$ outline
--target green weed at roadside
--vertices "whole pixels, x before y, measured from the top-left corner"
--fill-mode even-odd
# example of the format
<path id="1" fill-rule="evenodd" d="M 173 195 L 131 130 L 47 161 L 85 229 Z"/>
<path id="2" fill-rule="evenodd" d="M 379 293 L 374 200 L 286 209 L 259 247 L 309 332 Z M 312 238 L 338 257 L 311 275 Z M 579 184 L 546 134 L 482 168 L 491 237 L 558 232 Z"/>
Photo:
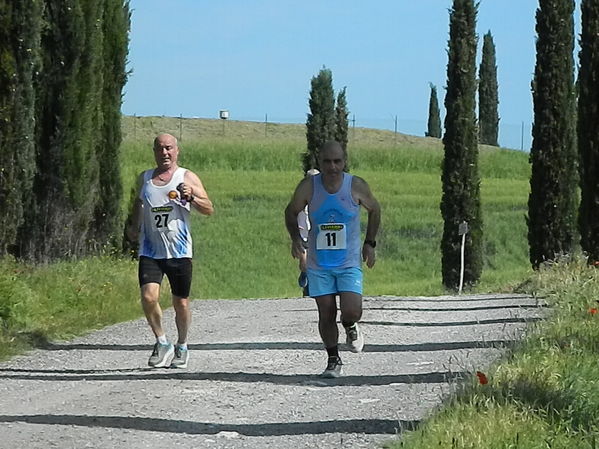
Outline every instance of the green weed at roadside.
<path id="1" fill-rule="evenodd" d="M 128 260 L 104 256 L 73 262 L 63 262 L 41 266 L 33 266 L 17 263 L 9 258 L 0 259 L 0 360 L 28 347 L 42 345 L 47 341 L 64 339 L 115 323 L 139 317 L 140 313 L 139 294 L 137 284 L 135 262 Z M 163 296 L 164 305 L 168 306 L 168 298 Z"/>
<path id="2" fill-rule="evenodd" d="M 413 432 L 407 432 L 398 442 L 389 443 L 388 448 L 420 449 L 436 447 L 441 448 L 516 448 L 520 449 L 555 448 L 564 449 L 597 447 L 599 431 L 599 365 L 596 358 L 599 353 L 599 316 L 597 310 L 599 295 L 599 270 L 586 264 L 585 260 L 577 259 L 570 263 L 560 263 L 545 267 L 531 277 L 526 290 L 548 301 L 551 307 L 548 319 L 540 323 L 516 349 L 487 372 L 488 384 L 481 385 L 475 376 L 453 395 L 440 410 Z"/>

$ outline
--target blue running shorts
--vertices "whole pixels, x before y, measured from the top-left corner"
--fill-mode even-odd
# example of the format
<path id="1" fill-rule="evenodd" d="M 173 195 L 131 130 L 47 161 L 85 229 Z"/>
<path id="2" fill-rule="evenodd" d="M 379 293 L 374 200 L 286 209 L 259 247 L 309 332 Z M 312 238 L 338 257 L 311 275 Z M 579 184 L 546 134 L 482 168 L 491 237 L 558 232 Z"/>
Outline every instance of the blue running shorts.
<path id="1" fill-rule="evenodd" d="M 337 294 L 341 292 L 352 292 L 362 295 L 362 284 L 363 278 L 362 269 L 358 267 L 321 270 L 316 270 L 308 268 L 307 272 L 308 278 L 309 293 L 311 297 L 315 297 L 333 294 Z"/>

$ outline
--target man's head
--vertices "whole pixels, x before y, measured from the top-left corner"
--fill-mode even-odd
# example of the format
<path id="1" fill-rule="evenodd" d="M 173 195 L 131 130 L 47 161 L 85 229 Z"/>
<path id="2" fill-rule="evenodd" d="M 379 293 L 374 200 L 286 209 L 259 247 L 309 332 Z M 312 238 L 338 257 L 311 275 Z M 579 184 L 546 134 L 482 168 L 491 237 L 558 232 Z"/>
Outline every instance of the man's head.
<path id="1" fill-rule="evenodd" d="M 343 173 L 346 163 L 346 156 L 340 143 L 336 141 L 328 141 L 321 146 L 318 156 L 320 169 L 324 176 L 337 176 Z"/>
<path id="2" fill-rule="evenodd" d="M 173 166 L 177 165 L 178 156 L 179 152 L 177 140 L 175 137 L 169 134 L 164 133 L 157 136 L 154 140 L 153 148 L 155 160 L 158 167 L 159 168 L 166 170 Z"/>

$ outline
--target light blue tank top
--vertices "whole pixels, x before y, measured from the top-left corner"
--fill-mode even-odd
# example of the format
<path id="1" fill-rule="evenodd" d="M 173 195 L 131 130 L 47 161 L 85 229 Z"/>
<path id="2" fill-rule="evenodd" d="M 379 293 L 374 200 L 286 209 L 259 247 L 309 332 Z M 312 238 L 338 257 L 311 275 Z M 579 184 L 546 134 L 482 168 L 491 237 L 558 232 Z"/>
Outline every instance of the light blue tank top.
<path id="1" fill-rule="evenodd" d="M 360 208 L 351 195 L 352 175 L 344 173 L 342 185 L 338 191 L 332 194 L 327 192 L 323 185 L 321 173 L 313 177 L 313 194 L 308 208 L 311 227 L 308 240 L 308 268 L 317 269 L 361 267 Z"/>

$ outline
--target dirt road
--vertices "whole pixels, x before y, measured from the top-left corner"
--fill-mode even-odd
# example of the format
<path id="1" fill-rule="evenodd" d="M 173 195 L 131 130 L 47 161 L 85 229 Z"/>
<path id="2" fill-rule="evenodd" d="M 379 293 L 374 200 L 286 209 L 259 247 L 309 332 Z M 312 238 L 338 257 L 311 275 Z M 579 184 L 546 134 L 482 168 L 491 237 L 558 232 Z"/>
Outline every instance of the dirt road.
<path id="1" fill-rule="evenodd" d="M 67 342 L 60 342 L 0 364 L 0 449 L 92 448 L 96 449 L 121 448 L 280 448 L 375 448 L 425 418 L 448 394 L 455 382 L 491 365 L 511 343 L 521 338 L 527 326 L 543 316 L 545 309 L 530 297 L 518 295 L 465 295 L 458 297 L 387 297 L 365 298 L 363 324 L 367 342 L 362 355 L 343 351 L 345 377 L 336 380 L 317 377 L 327 362 L 318 334 L 314 300 L 304 298 L 224 301 L 194 301 L 190 366 L 185 370 L 147 368 L 147 361 L 153 342 L 145 320 L 122 323 Z M 169 335 L 175 337 L 172 309 L 164 312 Z"/>

